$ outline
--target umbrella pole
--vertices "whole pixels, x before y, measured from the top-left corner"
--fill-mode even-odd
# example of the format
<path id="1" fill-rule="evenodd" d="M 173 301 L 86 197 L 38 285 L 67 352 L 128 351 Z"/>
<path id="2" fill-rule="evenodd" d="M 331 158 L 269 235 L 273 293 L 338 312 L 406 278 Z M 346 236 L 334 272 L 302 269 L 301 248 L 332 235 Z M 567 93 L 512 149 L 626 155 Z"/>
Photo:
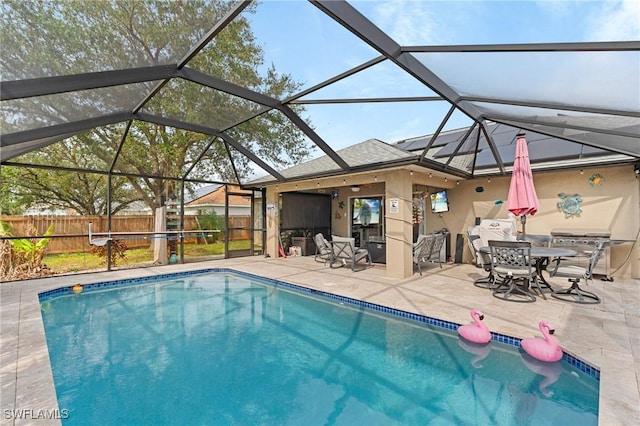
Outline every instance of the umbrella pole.
<path id="1" fill-rule="evenodd" d="M 522 215 L 521 217 L 522 229 L 522 241 L 526 241 L 526 215 Z"/>

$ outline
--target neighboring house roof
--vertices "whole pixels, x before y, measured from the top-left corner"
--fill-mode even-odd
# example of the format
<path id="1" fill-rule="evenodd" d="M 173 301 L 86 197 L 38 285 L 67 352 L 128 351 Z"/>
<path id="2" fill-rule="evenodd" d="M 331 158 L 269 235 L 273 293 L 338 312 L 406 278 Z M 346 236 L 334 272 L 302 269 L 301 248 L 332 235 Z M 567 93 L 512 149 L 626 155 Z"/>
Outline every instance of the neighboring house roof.
<path id="1" fill-rule="evenodd" d="M 184 205 L 189 206 L 220 205 L 225 205 L 226 186 L 219 186 L 206 194 Z M 229 195 L 229 205 L 240 206 L 250 206 L 251 203 L 250 198 L 237 195 Z M 242 191 L 238 186 L 228 185 L 232 192 L 237 191 Z M 248 191 L 246 195 L 251 195 Z"/>
<path id="2" fill-rule="evenodd" d="M 138 200 L 139 201 L 134 201 L 128 204 L 127 206 L 117 212 L 119 215 L 130 214 L 148 214 L 152 212 L 152 210 L 145 202 Z M 118 205 L 117 201 L 113 204 L 113 208 L 116 208 Z"/>
<path id="3" fill-rule="evenodd" d="M 396 162 L 416 160 L 416 155 L 376 139 L 370 139 L 337 151 L 350 167 L 355 168 L 386 163 L 391 166 Z M 329 156 L 325 155 L 318 158 L 308 161 L 280 171 L 280 172 L 286 179 L 313 175 L 325 175 L 332 172 L 341 172 L 340 168 Z M 264 183 L 274 181 L 273 176 L 266 176 L 252 181 L 248 184 L 253 184 Z"/>
<path id="4" fill-rule="evenodd" d="M 187 204 L 204 196 L 210 193 L 215 190 L 221 186 L 220 184 L 213 184 L 211 185 L 206 185 L 202 187 L 196 189 L 192 197 L 185 196 L 185 203 Z"/>

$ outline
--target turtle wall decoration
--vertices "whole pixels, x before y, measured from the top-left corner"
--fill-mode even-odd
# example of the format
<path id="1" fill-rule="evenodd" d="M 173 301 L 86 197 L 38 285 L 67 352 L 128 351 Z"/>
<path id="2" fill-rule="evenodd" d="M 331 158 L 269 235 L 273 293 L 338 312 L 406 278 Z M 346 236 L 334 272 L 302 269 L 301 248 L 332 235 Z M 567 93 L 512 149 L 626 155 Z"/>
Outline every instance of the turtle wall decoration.
<path id="1" fill-rule="evenodd" d="M 557 207 L 565 214 L 565 219 L 575 215 L 579 215 L 582 211 L 581 209 L 582 197 L 578 194 L 569 195 L 565 193 L 559 193 L 558 196 L 561 200 L 557 203 Z"/>

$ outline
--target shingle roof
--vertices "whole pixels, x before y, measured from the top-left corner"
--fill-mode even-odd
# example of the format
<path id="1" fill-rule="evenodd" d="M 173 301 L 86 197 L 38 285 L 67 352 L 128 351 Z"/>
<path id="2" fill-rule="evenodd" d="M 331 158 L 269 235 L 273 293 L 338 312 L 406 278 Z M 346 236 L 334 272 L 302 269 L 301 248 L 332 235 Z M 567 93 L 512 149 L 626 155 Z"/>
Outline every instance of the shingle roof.
<path id="1" fill-rule="evenodd" d="M 376 139 L 370 139 L 337 151 L 337 153 L 346 161 L 349 166 L 354 167 L 373 165 L 380 163 L 387 163 L 402 160 L 409 160 L 416 157 L 416 155 L 399 148 Z M 340 171 L 339 166 L 335 163 L 326 155 L 320 157 L 298 165 L 285 169 L 279 172 L 287 179 L 312 175 L 320 175 Z M 252 181 L 248 184 L 266 183 L 275 180 L 270 176 L 266 176 Z"/>

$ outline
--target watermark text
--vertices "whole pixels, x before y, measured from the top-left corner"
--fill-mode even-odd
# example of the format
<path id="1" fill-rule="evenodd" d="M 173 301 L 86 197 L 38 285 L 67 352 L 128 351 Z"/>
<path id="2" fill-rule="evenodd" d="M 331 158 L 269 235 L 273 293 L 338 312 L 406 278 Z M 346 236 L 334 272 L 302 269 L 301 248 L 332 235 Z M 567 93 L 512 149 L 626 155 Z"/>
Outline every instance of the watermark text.
<path id="1" fill-rule="evenodd" d="M 69 409 L 4 409 L 3 412 L 4 419 L 25 420 L 39 420 L 62 419 L 67 419 L 69 416 Z"/>

